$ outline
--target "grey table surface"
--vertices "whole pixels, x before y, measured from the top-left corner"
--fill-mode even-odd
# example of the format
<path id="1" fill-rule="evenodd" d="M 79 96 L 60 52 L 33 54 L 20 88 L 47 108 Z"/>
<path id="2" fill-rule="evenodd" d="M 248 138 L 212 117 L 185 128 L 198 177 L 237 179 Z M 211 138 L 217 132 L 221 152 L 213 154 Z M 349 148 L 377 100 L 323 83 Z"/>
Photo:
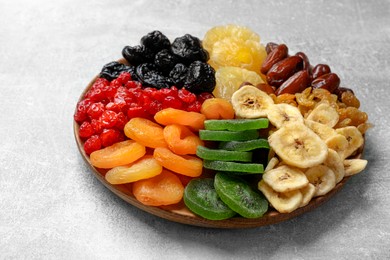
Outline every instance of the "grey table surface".
<path id="1" fill-rule="evenodd" d="M 148 1 L 144 0 L 132 1 L 84 1 L 68 0 L 56 1 L 0 0 L 0 259 L 385 259 L 390 257 L 390 174 L 389 88 L 390 66 L 390 1 L 355 1 L 351 0 L 337 1 Z M 171 39 L 189 33 L 202 38 L 207 30 L 213 26 L 230 23 L 248 26 L 261 35 L 263 44 L 270 41 L 286 43 L 292 51 L 305 51 L 313 63 L 327 63 L 341 78 L 343 86 L 353 88 L 374 126 L 366 136 L 365 158 L 369 161 L 366 170 L 348 181 L 344 188 L 329 201 L 313 211 L 283 223 L 251 229 L 225 230 L 194 227 L 166 221 L 135 208 L 115 196 L 94 177 L 77 150 L 72 128 L 73 113 L 77 99 L 92 77 L 98 73 L 104 64 L 120 57 L 124 45 L 136 45 L 143 35 L 155 29 L 161 30 Z"/>

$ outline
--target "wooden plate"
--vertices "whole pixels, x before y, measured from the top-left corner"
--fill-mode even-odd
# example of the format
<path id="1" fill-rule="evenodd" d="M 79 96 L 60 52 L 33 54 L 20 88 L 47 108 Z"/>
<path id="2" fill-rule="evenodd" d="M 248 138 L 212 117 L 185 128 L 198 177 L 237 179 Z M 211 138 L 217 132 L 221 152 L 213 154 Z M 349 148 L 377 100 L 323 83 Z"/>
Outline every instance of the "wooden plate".
<path id="1" fill-rule="evenodd" d="M 345 177 L 342 181 L 337 184 L 335 188 L 324 196 L 316 197 L 306 206 L 287 214 L 283 214 L 271 209 L 261 218 L 250 219 L 239 217 L 235 217 L 225 220 L 221 220 L 217 221 L 213 220 L 208 220 L 198 216 L 189 211 L 183 202 L 173 206 L 155 207 L 144 205 L 135 199 L 128 185 L 113 185 L 107 182 L 104 177 L 107 170 L 95 168 L 91 163 L 83 148 L 84 143 L 80 138 L 78 134 L 79 127 L 78 123 L 74 121 L 74 134 L 78 148 L 83 158 L 90 168 L 95 177 L 105 186 L 120 198 L 132 205 L 151 214 L 161 218 L 180 223 L 196 226 L 215 228 L 247 228 L 264 226 L 279 223 L 291 219 L 316 208 L 328 200 L 343 187 L 350 177 Z M 93 84 L 97 78 L 97 75 L 89 84 L 81 95 L 79 100 L 81 100 Z M 362 146 L 357 156 L 355 157 L 360 157 L 363 149 Z"/>

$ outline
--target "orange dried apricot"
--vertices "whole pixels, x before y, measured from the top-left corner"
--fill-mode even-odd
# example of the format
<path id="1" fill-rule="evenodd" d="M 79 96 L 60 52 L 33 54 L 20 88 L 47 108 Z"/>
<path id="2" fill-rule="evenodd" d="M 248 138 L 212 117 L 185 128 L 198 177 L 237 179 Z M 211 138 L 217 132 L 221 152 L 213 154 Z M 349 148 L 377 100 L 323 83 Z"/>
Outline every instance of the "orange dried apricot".
<path id="1" fill-rule="evenodd" d="M 232 105 L 228 100 L 221 98 L 211 98 L 204 101 L 201 107 L 201 113 L 205 115 L 207 120 L 208 119 L 234 119 L 235 115 L 235 112 Z"/>
<path id="2" fill-rule="evenodd" d="M 204 128 L 204 122 L 206 118 L 203 114 L 195 112 L 188 112 L 183 110 L 171 108 L 166 108 L 156 113 L 154 117 L 157 123 L 164 125 L 168 125 L 175 124 L 184 125 L 189 127 L 196 131 L 197 131 Z"/>
<path id="3" fill-rule="evenodd" d="M 140 118 L 136 117 L 138 118 L 133 118 L 125 125 L 124 130 L 126 136 L 144 145 L 144 146 L 153 148 L 160 147 L 167 147 L 164 137 L 163 131 L 163 127 L 155 123 L 150 120 L 144 118 Z"/>
<path id="4" fill-rule="evenodd" d="M 154 154 L 154 158 L 164 167 L 174 172 L 188 176 L 193 177 L 199 177 L 202 173 L 203 165 L 203 161 L 199 158 L 194 156 L 184 155 L 181 156 L 174 153 L 166 148 L 160 147 L 155 149 Z"/>
<path id="5" fill-rule="evenodd" d="M 132 192 L 136 199 L 145 205 L 152 206 L 159 206 L 175 204 L 181 201 L 184 193 L 184 187 L 179 178 L 173 173 L 169 171 L 164 169 L 160 174 L 154 177 L 147 179 L 138 181 L 133 183 Z"/>
<path id="6" fill-rule="evenodd" d="M 90 160 L 92 165 L 99 168 L 111 168 L 128 164 L 133 162 L 145 155 L 146 151 L 145 146 L 139 143 L 132 140 L 128 140 L 119 142 L 105 148 L 92 152 L 90 156 Z"/>
<path id="7" fill-rule="evenodd" d="M 182 125 L 172 124 L 174 125 L 169 125 L 165 127 L 163 131 L 165 140 L 168 144 L 168 148 L 175 153 L 180 155 L 191 154 L 196 154 L 197 147 L 200 145 L 203 146 L 204 142 L 200 139 L 198 135 L 194 134 L 188 127 Z"/>
<path id="8" fill-rule="evenodd" d="M 105 178 L 109 183 L 114 184 L 121 184 L 134 182 L 139 180 L 153 177 L 161 173 L 163 168 L 162 167 L 153 156 L 149 155 L 145 155 L 140 159 L 131 164 L 125 166 L 121 166 L 115 167 L 111 169 L 106 173 Z"/>

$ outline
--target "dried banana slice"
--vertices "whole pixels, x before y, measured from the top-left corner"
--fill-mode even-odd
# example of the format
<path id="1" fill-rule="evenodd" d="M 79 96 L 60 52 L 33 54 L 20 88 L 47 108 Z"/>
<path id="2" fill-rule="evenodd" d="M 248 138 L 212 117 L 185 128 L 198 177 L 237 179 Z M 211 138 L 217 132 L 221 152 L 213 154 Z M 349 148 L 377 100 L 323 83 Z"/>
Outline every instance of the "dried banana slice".
<path id="1" fill-rule="evenodd" d="M 266 172 L 276 167 L 277 164 L 278 166 L 279 161 L 277 157 L 272 157 L 269 161 L 264 171 L 265 172 Z"/>
<path id="2" fill-rule="evenodd" d="M 345 171 L 345 176 L 349 176 L 354 175 L 362 171 L 366 168 L 368 161 L 363 159 L 346 159 L 348 160 L 344 160 L 343 165 L 344 163 Z"/>
<path id="3" fill-rule="evenodd" d="M 324 163 L 327 166 L 334 172 L 336 179 L 336 183 L 338 183 L 344 178 L 345 174 L 344 166 L 342 158 L 341 158 L 337 152 L 331 149 L 328 149 L 328 155 Z"/>
<path id="4" fill-rule="evenodd" d="M 269 145 L 282 160 L 289 165 L 301 168 L 308 168 L 323 163 L 327 156 L 328 148 L 322 139 L 306 126 L 303 123 L 295 122 L 286 125 L 271 134 L 268 139 Z"/>
<path id="5" fill-rule="evenodd" d="M 282 103 L 281 104 L 277 104 L 271 107 L 268 111 L 268 118 L 269 120 L 275 127 L 280 128 L 284 125 L 293 122 L 298 122 L 303 123 L 303 117 L 299 109 L 298 108 L 288 104 Z"/>
<path id="6" fill-rule="evenodd" d="M 329 127 L 333 127 L 338 123 L 339 119 L 339 115 L 336 109 L 329 104 L 327 103 L 320 103 L 311 111 L 307 118 L 309 120 L 315 121 L 329 126 Z"/>
<path id="7" fill-rule="evenodd" d="M 344 135 L 338 134 L 336 131 L 336 134 L 326 140 L 325 141 L 325 142 L 328 147 L 329 148 L 337 152 L 342 159 L 344 159 L 344 154 L 349 144 L 348 145 L 348 141 Z"/>
<path id="8" fill-rule="evenodd" d="M 302 200 L 302 201 L 299 207 L 303 207 L 307 205 L 311 200 L 314 196 L 316 189 L 314 185 L 310 183 L 308 185 L 303 188 L 300 189 L 301 192 L 303 197 Z"/>
<path id="9" fill-rule="evenodd" d="M 309 127 L 314 132 L 323 140 L 325 141 L 336 134 L 335 130 L 327 125 L 310 120 L 306 119 L 304 121 L 305 125 Z"/>
<path id="10" fill-rule="evenodd" d="M 267 184 L 262 180 L 258 183 L 258 188 L 264 195 L 270 203 L 278 212 L 283 213 L 289 213 L 295 210 L 296 209 L 301 205 L 303 196 L 300 190 L 296 190 L 284 193 L 280 193 L 275 191 Z"/>
<path id="11" fill-rule="evenodd" d="M 314 196 L 320 196 L 324 195 L 330 191 L 335 187 L 336 183 L 336 178 L 334 173 L 329 167 L 322 165 L 318 165 L 308 169 L 305 173 L 310 183 L 314 185 L 316 189 L 315 192 Z"/>
<path id="12" fill-rule="evenodd" d="M 277 192 L 286 192 L 300 189 L 306 186 L 309 182 L 305 174 L 299 169 L 285 165 L 273 169 L 263 174 L 263 178 L 264 182 L 268 184 L 271 188 Z"/>
<path id="13" fill-rule="evenodd" d="M 255 118 L 266 117 L 268 112 L 269 108 L 274 105 L 273 99 L 266 93 L 251 85 L 246 85 L 235 91 L 231 98 L 231 102 L 235 111 L 237 117 L 242 118 Z"/>
<path id="14" fill-rule="evenodd" d="M 336 129 L 337 133 L 342 135 L 346 138 L 348 142 L 348 145 L 344 150 L 342 159 L 348 158 L 351 155 L 359 148 L 363 145 L 364 141 L 363 137 L 360 131 L 354 126 L 349 126 L 345 127 Z"/>

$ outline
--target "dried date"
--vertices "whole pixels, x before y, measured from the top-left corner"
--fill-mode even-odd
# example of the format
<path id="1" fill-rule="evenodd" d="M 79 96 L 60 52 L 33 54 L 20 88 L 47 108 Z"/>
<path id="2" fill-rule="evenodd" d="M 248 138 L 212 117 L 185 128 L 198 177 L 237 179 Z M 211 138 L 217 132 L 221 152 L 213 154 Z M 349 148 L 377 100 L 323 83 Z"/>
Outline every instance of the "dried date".
<path id="1" fill-rule="evenodd" d="M 279 87 L 279 86 L 296 72 L 300 69 L 297 68 L 302 67 L 302 58 L 298 56 L 291 56 L 289 57 L 284 59 L 280 61 L 273 65 L 266 75 L 267 81 L 271 86 Z"/>
<path id="2" fill-rule="evenodd" d="M 284 59 L 288 56 L 288 49 L 286 45 L 284 44 L 280 44 L 271 51 L 267 56 L 261 67 L 261 73 L 266 74 L 270 70 L 273 65 L 280 61 Z"/>

